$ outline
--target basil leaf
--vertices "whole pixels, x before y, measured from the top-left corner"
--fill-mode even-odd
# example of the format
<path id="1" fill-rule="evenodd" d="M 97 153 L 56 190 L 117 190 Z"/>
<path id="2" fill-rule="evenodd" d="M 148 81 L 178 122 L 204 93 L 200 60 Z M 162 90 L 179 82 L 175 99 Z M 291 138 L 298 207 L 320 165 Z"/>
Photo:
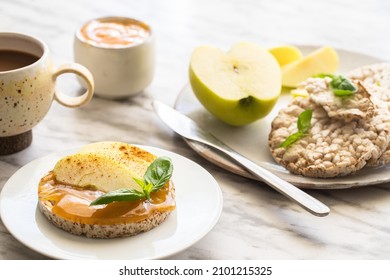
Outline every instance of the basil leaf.
<path id="1" fill-rule="evenodd" d="M 138 185 L 142 187 L 142 189 L 145 189 L 146 185 L 145 181 L 143 179 L 133 178 L 133 179 Z"/>
<path id="2" fill-rule="evenodd" d="M 332 90 L 334 94 L 335 95 L 340 97 L 343 96 L 349 96 L 354 94 L 354 91 L 346 90 L 334 89 Z"/>
<path id="3" fill-rule="evenodd" d="M 297 125 L 298 127 L 298 131 L 300 132 L 305 133 L 309 130 L 311 126 L 312 110 L 304 110 L 298 117 Z"/>
<path id="4" fill-rule="evenodd" d="M 341 97 L 344 96 L 349 96 L 356 92 L 357 90 L 356 86 L 347 78 L 341 75 L 337 75 L 322 73 L 324 74 L 319 74 L 312 77 L 322 78 L 329 77 L 333 79 L 330 83 L 330 87 L 334 95 Z"/>
<path id="5" fill-rule="evenodd" d="M 333 90 L 339 90 L 355 92 L 357 91 L 357 89 L 352 83 L 350 80 L 343 76 L 339 75 L 340 76 L 335 76 L 332 80 L 330 84 Z"/>
<path id="6" fill-rule="evenodd" d="M 146 183 L 146 185 L 152 184 L 153 186 L 151 190 L 151 192 L 156 191 L 162 188 L 167 181 L 171 178 L 173 171 L 173 165 L 171 159 L 167 157 L 160 157 L 153 161 L 152 163 L 147 169 L 144 175 L 144 179 Z"/>
<path id="7" fill-rule="evenodd" d="M 312 110 L 308 109 L 299 114 L 297 122 L 298 132 L 292 134 L 283 141 L 279 146 L 279 147 L 286 148 L 288 147 L 300 139 L 306 136 L 308 131 L 309 130 L 311 126 Z"/>
<path id="8" fill-rule="evenodd" d="M 305 134 L 299 131 L 295 133 L 290 135 L 290 136 L 285 139 L 286 140 L 282 142 L 279 147 L 286 148 L 288 147 L 297 141 L 305 136 Z"/>
<path id="9" fill-rule="evenodd" d="M 134 189 L 117 189 L 119 190 L 112 191 L 105 194 L 99 197 L 90 203 L 90 206 L 96 205 L 107 204 L 112 203 L 110 202 L 127 201 L 133 201 L 143 199 L 145 198 L 145 194 Z"/>
<path id="10" fill-rule="evenodd" d="M 117 201 L 133 201 L 143 199 L 150 199 L 151 192 L 157 191 L 163 187 L 167 181 L 171 178 L 173 171 L 173 165 L 171 159 L 167 157 L 159 157 L 150 164 L 147 169 L 144 175 L 144 179 L 133 178 L 136 183 L 142 188 L 143 192 L 140 192 L 134 189 L 120 189 L 106 193 L 92 202 L 91 201 L 91 206 L 95 205 L 106 204 Z"/>
<path id="11" fill-rule="evenodd" d="M 318 74 L 311 77 L 316 78 L 323 78 L 328 77 L 333 79 L 335 76 L 336 75 L 324 73 L 320 73 L 322 74 Z"/>
<path id="12" fill-rule="evenodd" d="M 147 186 L 146 184 L 145 187 L 143 189 L 144 194 L 146 198 L 146 199 L 150 199 L 150 195 L 152 191 L 153 186 L 150 182 Z"/>

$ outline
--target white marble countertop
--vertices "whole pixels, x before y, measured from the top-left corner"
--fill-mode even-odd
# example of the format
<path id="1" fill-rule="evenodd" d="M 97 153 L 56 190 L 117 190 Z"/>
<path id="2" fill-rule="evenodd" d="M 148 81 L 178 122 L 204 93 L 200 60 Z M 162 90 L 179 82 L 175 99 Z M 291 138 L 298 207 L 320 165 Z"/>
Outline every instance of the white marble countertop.
<path id="1" fill-rule="evenodd" d="M 188 80 L 187 72 L 189 57 L 194 47 L 204 44 L 211 44 L 225 49 L 237 41 L 253 41 L 266 46 L 286 44 L 309 45 L 331 45 L 337 48 L 376 56 L 384 60 L 390 61 L 390 2 L 383 0 L 336 1 L 284 0 L 271 1 L 259 0 L 183 0 L 107 1 L 85 0 L 73 1 L 29 0 L 1 0 L 0 5 L 0 31 L 17 31 L 37 36 L 47 42 L 57 65 L 73 59 L 72 48 L 74 32 L 81 24 L 90 19 L 110 15 L 118 15 L 138 18 L 151 24 L 155 31 L 157 43 L 157 68 L 152 85 L 135 98 L 118 101 L 111 101 L 95 97 L 87 107 L 75 110 L 62 107 L 54 103 L 48 115 L 33 131 L 33 143 L 28 149 L 13 155 L 0 157 L 0 189 L 14 172 L 30 161 L 67 147 L 73 147 L 96 141 L 115 140 L 158 147 L 175 152 L 196 162 L 208 170 L 218 182 L 223 192 L 224 200 L 223 212 L 218 223 L 204 238 L 186 250 L 170 257 L 174 259 L 390 259 L 390 184 L 346 190 L 312 190 L 308 192 L 331 207 L 331 214 L 323 218 L 314 217 L 270 188 L 257 182 L 232 174 L 208 162 L 191 149 L 183 140 L 162 124 L 152 110 L 151 100 L 157 99 L 173 105 L 178 94 Z M 47 259 L 17 241 L 0 221 L 0 259 Z M 70 83 L 69 87 L 78 87 L 77 83 Z"/>

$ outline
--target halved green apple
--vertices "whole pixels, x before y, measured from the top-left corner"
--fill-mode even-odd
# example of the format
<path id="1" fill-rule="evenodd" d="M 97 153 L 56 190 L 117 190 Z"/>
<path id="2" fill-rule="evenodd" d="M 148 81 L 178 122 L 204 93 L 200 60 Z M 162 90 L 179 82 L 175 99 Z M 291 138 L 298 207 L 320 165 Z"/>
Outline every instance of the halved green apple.
<path id="1" fill-rule="evenodd" d="M 198 47 L 194 50 L 190 61 L 189 78 L 192 89 L 198 99 L 201 103 L 209 112 L 222 121 L 231 125 L 238 126 L 245 125 L 264 117 L 271 111 L 277 100 L 281 91 L 281 71 L 278 62 L 268 50 L 253 43 L 243 42 L 235 45 L 226 53 L 217 48 L 209 46 L 204 46 Z"/>

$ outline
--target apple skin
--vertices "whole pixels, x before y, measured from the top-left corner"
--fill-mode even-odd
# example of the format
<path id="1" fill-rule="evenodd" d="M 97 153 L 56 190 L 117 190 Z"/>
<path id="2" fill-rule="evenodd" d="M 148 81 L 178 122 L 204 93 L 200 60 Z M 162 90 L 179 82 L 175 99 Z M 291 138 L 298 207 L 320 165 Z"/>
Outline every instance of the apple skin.
<path id="1" fill-rule="evenodd" d="M 203 60 L 210 60 L 206 63 L 209 71 L 205 72 L 196 67 L 193 60 L 196 50 L 194 51 L 189 68 L 189 78 L 190 84 L 195 95 L 202 105 L 212 114 L 221 121 L 233 126 L 244 126 L 265 117 L 272 110 L 280 95 L 281 91 L 281 72 L 279 64 L 272 54 L 265 49 L 253 43 L 242 42 L 235 45 L 226 53 L 211 47 L 216 55 L 220 55 L 223 62 L 219 64 L 220 60 L 209 57 L 203 57 Z M 225 90 L 221 89 L 221 84 L 227 85 L 231 84 L 238 88 L 244 85 L 250 88 L 254 87 L 256 91 L 251 94 L 244 90 L 236 94 L 237 98 L 222 95 Z M 232 75 L 220 76 L 215 73 L 215 77 L 219 77 L 222 79 L 217 81 L 218 85 L 211 83 L 207 77 L 214 76 L 213 68 L 218 68 L 222 65 L 224 73 L 231 73 L 237 69 L 244 81 L 239 81 Z M 199 77 L 203 74 L 203 80 Z M 204 80 L 208 80 L 207 84 Z"/>
<path id="2" fill-rule="evenodd" d="M 260 100 L 260 101 L 252 96 L 238 100 L 227 100 L 220 97 L 207 87 L 198 77 L 191 68 L 189 74 L 190 83 L 193 91 L 197 98 L 206 109 L 216 117 L 226 123 L 233 126 L 244 126 L 264 117 L 270 113 L 277 101 L 279 96 L 268 100 Z"/>

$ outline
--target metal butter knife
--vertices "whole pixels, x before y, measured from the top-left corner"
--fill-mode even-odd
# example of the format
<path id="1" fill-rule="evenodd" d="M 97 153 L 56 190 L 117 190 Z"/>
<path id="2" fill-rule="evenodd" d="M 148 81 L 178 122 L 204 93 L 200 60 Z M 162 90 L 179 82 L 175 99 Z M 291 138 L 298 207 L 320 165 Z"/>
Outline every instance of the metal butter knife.
<path id="1" fill-rule="evenodd" d="M 288 182 L 280 178 L 268 170 L 263 168 L 237 152 L 222 142 L 210 133 L 205 131 L 196 124 L 193 120 L 165 104 L 156 100 L 153 103 L 154 110 L 164 123 L 181 136 L 190 140 L 199 142 L 215 149 L 223 153 L 232 159 L 254 175 L 258 177 L 264 182 L 288 198 L 292 200 L 309 212 L 317 216 L 323 217 L 329 214 L 330 210 L 326 205 L 301 190 Z"/>

